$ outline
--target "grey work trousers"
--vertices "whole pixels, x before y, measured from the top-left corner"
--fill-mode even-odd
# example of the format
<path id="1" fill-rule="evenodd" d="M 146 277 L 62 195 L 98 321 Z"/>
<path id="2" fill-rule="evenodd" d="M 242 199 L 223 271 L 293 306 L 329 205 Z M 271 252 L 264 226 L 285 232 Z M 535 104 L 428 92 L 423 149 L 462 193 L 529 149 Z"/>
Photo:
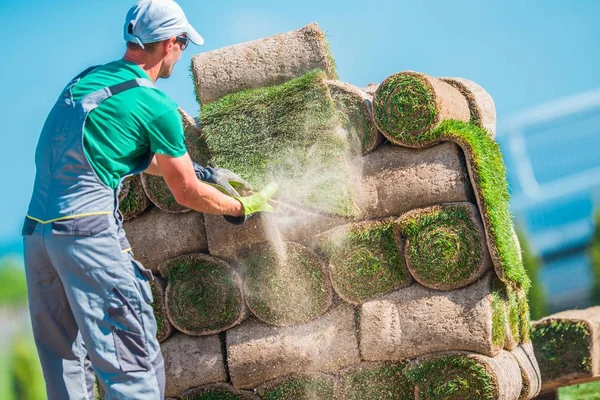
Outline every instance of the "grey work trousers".
<path id="1" fill-rule="evenodd" d="M 48 398 L 52 400 L 81 399 L 93 399 L 94 371 L 105 391 L 107 399 L 162 399 L 164 395 L 164 363 L 156 336 L 156 323 L 151 304 L 152 296 L 148 280 L 152 275 L 127 252 L 123 252 L 119 244 L 119 229 L 113 216 L 103 215 L 53 222 L 44 224 L 26 220 L 23 232 L 29 304 L 34 335 L 45 378 Z"/>

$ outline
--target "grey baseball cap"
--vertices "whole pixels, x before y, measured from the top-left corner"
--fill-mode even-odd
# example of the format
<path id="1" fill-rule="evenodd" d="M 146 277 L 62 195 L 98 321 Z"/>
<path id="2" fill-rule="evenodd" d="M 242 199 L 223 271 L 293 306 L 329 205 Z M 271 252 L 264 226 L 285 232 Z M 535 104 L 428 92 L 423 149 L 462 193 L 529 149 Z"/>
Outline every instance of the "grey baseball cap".
<path id="1" fill-rule="evenodd" d="M 136 43 L 143 47 L 143 43 L 150 43 L 160 41 L 183 34 L 187 35 L 191 41 L 197 45 L 201 45 L 205 42 L 202 37 L 190 24 L 180 6 L 174 0 L 139 0 L 128 12 L 126 18 L 124 28 L 124 38 L 126 42 L 131 42 Z"/>

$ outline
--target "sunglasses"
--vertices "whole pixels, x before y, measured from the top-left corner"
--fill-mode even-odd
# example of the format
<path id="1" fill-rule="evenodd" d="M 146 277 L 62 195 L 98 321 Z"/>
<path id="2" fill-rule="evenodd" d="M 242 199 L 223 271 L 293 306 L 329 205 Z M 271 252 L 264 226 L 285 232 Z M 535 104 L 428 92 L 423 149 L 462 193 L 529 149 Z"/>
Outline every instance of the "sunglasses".
<path id="1" fill-rule="evenodd" d="M 190 40 L 188 36 L 184 35 L 181 35 L 176 37 L 176 41 L 182 44 L 182 51 L 186 49 L 188 45 Z"/>

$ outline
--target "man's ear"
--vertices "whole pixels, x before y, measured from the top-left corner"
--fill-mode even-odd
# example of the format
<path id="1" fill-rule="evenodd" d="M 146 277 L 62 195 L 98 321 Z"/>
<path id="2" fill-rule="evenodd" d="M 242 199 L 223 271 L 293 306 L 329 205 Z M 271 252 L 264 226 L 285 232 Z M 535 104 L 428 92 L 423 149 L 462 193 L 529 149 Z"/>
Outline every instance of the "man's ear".
<path id="1" fill-rule="evenodd" d="M 175 42 L 175 38 L 169 38 L 171 39 L 164 40 L 161 42 L 161 46 L 160 46 L 163 50 L 163 54 L 168 54 L 173 50 L 173 46 Z"/>
<path id="2" fill-rule="evenodd" d="M 176 40 L 175 36 L 164 41 L 164 46 L 163 48 L 165 52 L 165 54 L 169 54 L 173 49 L 173 45 L 174 46 L 176 42 Z"/>

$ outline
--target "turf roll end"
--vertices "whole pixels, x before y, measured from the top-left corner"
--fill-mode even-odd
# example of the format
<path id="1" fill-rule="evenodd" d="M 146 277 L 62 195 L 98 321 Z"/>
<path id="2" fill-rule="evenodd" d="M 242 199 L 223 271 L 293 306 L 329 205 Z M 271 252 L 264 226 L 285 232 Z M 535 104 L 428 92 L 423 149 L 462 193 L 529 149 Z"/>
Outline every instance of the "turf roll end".
<path id="1" fill-rule="evenodd" d="M 203 254 L 191 254 L 177 257 L 169 260 L 162 264 L 159 269 L 163 275 L 167 277 L 168 283 L 166 291 L 166 308 L 168 318 L 176 329 L 189 335 L 207 335 L 220 332 L 239 324 L 247 315 L 247 310 L 243 300 L 240 278 L 233 268 L 223 261 L 217 258 Z"/>
<path id="2" fill-rule="evenodd" d="M 373 96 L 368 94 L 359 88 L 348 83 L 332 80 L 327 80 L 326 82 L 337 109 L 342 113 L 342 123 L 349 136 L 349 140 L 356 142 L 351 148 L 361 148 L 363 155 L 372 151 L 384 142 L 384 136 L 378 131 L 373 119 L 373 111 L 372 100 Z"/>
<path id="3" fill-rule="evenodd" d="M 406 363 L 363 363 L 358 366 L 351 367 L 340 372 L 343 390 L 346 400 L 365 400 L 369 399 L 386 400 L 414 400 L 414 384 L 408 379 L 404 373 Z"/>
<path id="4" fill-rule="evenodd" d="M 453 352 L 430 355 L 410 362 L 406 369 L 406 374 L 415 386 L 415 398 L 422 400 L 450 399 L 475 400 L 518 399 L 522 386 L 521 373 L 517 362 L 508 352 L 504 351 L 492 358 L 472 353 Z"/>
<path id="5" fill-rule="evenodd" d="M 245 294 L 248 307 L 256 317 L 268 324 L 279 326 L 293 325 L 307 322 L 323 314 L 332 305 L 332 292 L 324 261 L 308 249 L 300 244 L 289 242 L 285 242 L 278 246 L 268 243 L 253 246 L 248 254 L 244 256 L 241 262 L 245 270 Z"/>
<path id="6" fill-rule="evenodd" d="M 329 260 L 331 281 L 336 293 L 344 300 L 353 304 L 360 304 L 369 299 L 387 294 L 393 291 L 407 286 L 412 283 L 412 279 L 407 269 L 402 252 L 402 242 L 394 232 L 393 219 L 387 219 L 376 221 L 367 221 L 343 226 L 324 233 L 316 239 L 320 250 Z"/>
<path id="7" fill-rule="evenodd" d="M 482 225 L 477 207 L 469 203 L 450 203 L 410 211 L 399 218 L 397 225 L 401 235 L 406 241 L 405 247 L 406 261 L 409 270 L 416 281 L 427 287 L 439 290 L 452 290 L 464 287 L 469 285 L 478 279 L 490 269 L 491 263 L 485 241 L 485 232 Z"/>

